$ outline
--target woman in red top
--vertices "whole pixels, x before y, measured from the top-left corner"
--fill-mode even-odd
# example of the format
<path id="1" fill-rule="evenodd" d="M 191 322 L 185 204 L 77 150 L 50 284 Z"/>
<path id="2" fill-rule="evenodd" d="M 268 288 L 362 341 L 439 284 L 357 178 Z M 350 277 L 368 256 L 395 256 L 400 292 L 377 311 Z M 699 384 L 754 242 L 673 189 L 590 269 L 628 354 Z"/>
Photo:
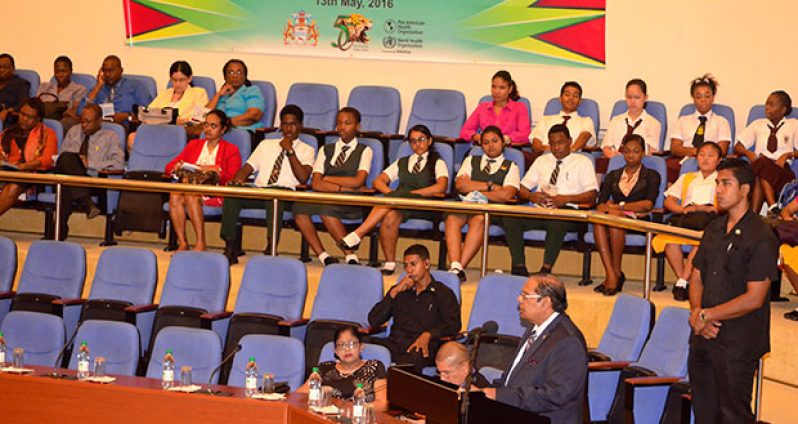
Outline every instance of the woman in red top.
<path id="1" fill-rule="evenodd" d="M 222 135 L 229 129 L 230 121 L 223 111 L 213 110 L 207 114 L 204 124 L 205 139 L 191 141 L 179 155 L 166 165 L 166 172 L 176 174 L 186 164 L 195 165 L 205 170 L 210 170 L 219 173 L 219 185 L 225 185 L 237 172 L 241 166 L 241 158 L 239 149 L 234 145 L 221 139 Z M 196 236 L 196 243 L 193 250 L 200 251 L 206 250 L 206 244 L 204 230 L 204 219 L 202 206 L 221 207 L 222 199 L 218 197 L 206 197 L 196 194 L 173 192 L 170 195 L 170 218 L 178 239 L 178 250 L 185 250 L 189 247 L 186 238 L 186 211 L 192 223 Z"/>
<path id="2" fill-rule="evenodd" d="M 43 102 L 37 98 L 32 98 L 25 101 L 20 108 L 17 123 L 3 131 L 0 137 L 0 161 L 16 167 L 21 171 L 41 171 L 51 169 L 53 165 L 52 155 L 57 154 L 57 140 L 55 132 L 42 123 L 45 111 Z M 25 185 L 14 183 L 6 183 L 0 192 L 0 216 L 15 204 L 21 193 L 26 189 Z"/>

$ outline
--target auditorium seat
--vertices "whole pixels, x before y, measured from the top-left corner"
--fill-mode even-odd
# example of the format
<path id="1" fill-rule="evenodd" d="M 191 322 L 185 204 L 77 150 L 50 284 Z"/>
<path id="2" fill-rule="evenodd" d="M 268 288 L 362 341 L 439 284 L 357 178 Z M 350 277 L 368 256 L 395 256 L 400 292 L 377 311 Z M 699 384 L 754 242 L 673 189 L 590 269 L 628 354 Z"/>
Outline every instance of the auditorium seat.
<path id="1" fill-rule="evenodd" d="M 649 100 L 645 102 L 645 111 L 660 122 L 661 126 L 659 145 L 660 150 L 670 150 L 670 141 L 665 139 L 668 133 L 668 128 L 667 111 L 665 105 L 661 102 Z M 614 104 L 611 115 L 611 118 L 624 113 L 628 110 L 625 100 L 619 100 Z"/>
<path id="2" fill-rule="evenodd" d="M 11 310 L 30 311 L 49 313 L 63 318 L 68 337 L 72 335 L 77 324 L 83 300 L 80 299 L 84 286 L 86 274 L 86 253 L 83 247 L 75 243 L 40 240 L 32 242 L 28 250 L 19 279 L 17 291 L 11 303 Z"/>
<path id="3" fill-rule="evenodd" d="M 306 132 L 315 136 L 320 145 L 337 140 L 338 136 L 330 133 L 335 131 L 337 113 L 339 109 L 339 97 L 337 88 L 333 85 L 309 83 L 293 83 L 289 89 L 285 104 L 293 104 L 298 106 L 304 111 L 304 125 Z M 330 139 L 326 141 L 325 135 Z"/>
<path id="4" fill-rule="evenodd" d="M 746 126 L 750 125 L 754 121 L 758 119 L 765 119 L 765 105 L 760 104 L 752 106 L 749 112 L 747 119 Z M 793 108 L 791 113 L 785 117 L 789 118 L 798 119 L 798 108 Z M 735 140 L 736 143 L 736 137 Z"/>
<path id="5" fill-rule="evenodd" d="M 382 345 L 370 343 L 362 343 L 363 349 L 360 357 L 365 360 L 376 360 L 382 363 L 386 370 L 392 365 L 391 354 L 389 350 Z M 329 361 L 336 361 L 335 354 L 335 341 L 329 341 L 323 346 L 318 363 Z"/>
<path id="6" fill-rule="evenodd" d="M 498 331 L 496 335 L 482 335 L 476 368 L 481 369 L 486 366 L 501 370 L 506 369 L 508 364 L 513 360 L 520 338 L 526 330 L 525 325 L 520 319 L 518 313 L 518 296 L 527 280 L 523 277 L 492 273 L 482 277 L 477 288 L 468 322 L 466 329 L 471 330 L 480 326 L 489 321 L 495 321 L 498 325 Z"/>
<path id="7" fill-rule="evenodd" d="M 302 317 L 308 288 L 306 267 L 297 259 L 273 256 L 255 256 L 248 261 L 241 280 L 241 284 L 226 334 L 224 340 L 224 352 L 225 356 L 231 352 L 244 336 L 251 334 L 265 334 L 291 336 L 292 324 L 303 324 Z M 223 380 L 228 373 L 229 367 L 222 370 Z"/>
<path id="8" fill-rule="evenodd" d="M 269 128 L 274 127 L 277 104 L 275 86 L 270 82 L 266 81 L 252 80 L 251 83 L 260 89 L 265 101 L 265 109 L 260 121 L 265 128 Z"/>
<path id="9" fill-rule="evenodd" d="M 77 357 L 81 343 L 85 341 L 90 352 L 92 362 L 99 356 L 104 357 L 106 361 L 105 370 L 106 374 L 134 376 L 138 367 L 140 350 L 139 334 L 135 326 L 129 323 L 100 320 L 92 320 L 84 322 L 80 327 L 72 345 L 67 368 L 77 370 Z"/>
<path id="10" fill-rule="evenodd" d="M 425 124 L 436 139 L 444 139 L 451 143 L 458 137 L 466 117 L 465 97 L 462 92 L 456 90 L 436 89 L 421 89 L 416 92 L 406 126 L 407 130 L 418 124 Z M 454 145 L 455 163 L 455 168 L 459 168 L 461 161 L 471 145 L 470 143 L 458 143 Z M 394 161 L 401 141 L 393 143 L 389 149 L 389 160 Z"/>
<path id="11" fill-rule="evenodd" d="M 151 330 L 140 327 L 143 340 L 149 340 L 148 347 L 163 328 L 170 326 L 199 327 L 205 326 L 216 331 L 220 339 L 226 332 L 227 320 L 218 320 L 228 316 L 223 314 L 229 292 L 230 279 L 227 259 L 219 253 L 184 251 L 173 253 L 167 272 Z M 152 306 L 145 309 L 152 310 Z"/>
<path id="12" fill-rule="evenodd" d="M 73 73 L 71 79 L 76 83 L 85 87 L 86 87 L 87 91 L 91 91 L 96 84 L 96 76 L 94 75 L 83 73 Z M 51 82 L 55 82 L 55 77 L 51 78 Z"/>
<path id="13" fill-rule="evenodd" d="M 17 248 L 15 242 L 11 239 L 6 237 L 0 236 L 0 324 L 2 324 L 3 319 L 10 309 L 11 299 L 15 293 L 12 291 L 14 280 L 17 270 Z"/>
<path id="14" fill-rule="evenodd" d="M 147 105 L 157 96 L 157 84 L 154 78 L 147 75 L 125 74 L 124 75 L 125 78 L 136 81 L 141 85 L 142 85 L 148 97 Z"/>
<path id="15" fill-rule="evenodd" d="M 27 311 L 13 311 L 8 313 L 0 326 L 0 331 L 3 332 L 7 348 L 6 361 L 11 363 L 11 356 L 14 348 L 24 348 L 24 364 L 50 367 L 54 366 L 60 349 L 65 342 L 65 330 L 63 321 L 60 317 L 46 313 Z"/>
<path id="16" fill-rule="evenodd" d="M 654 306 L 650 301 L 638 297 L 622 294 L 616 299 L 612 313 L 597 348 L 588 352 L 592 362 L 609 361 L 625 361 L 632 362 L 638 360 L 641 352 L 652 328 L 654 316 Z M 588 393 L 591 421 L 605 421 L 613 400 L 614 390 L 617 386 L 620 374 L 620 370 L 596 370 L 588 373 Z"/>
<path id="17" fill-rule="evenodd" d="M 30 83 L 29 95 L 32 99 L 32 97 L 36 97 L 36 93 L 41 82 L 40 76 L 37 71 L 33 70 L 25 69 L 16 69 L 15 72 L 17 76 L 24 79 Z"/>
<path id="18" fill-rule="evenodd" d="M 56 136 L 58 151 L 60 152 L 64 136 L 64 128 L 60 121 L 45 118 L 42 122 L 47 127 L 53 130 Z"/>
<path id="19" fill-rule="evenodd" d="M 221 343 L 217 334 L 211 330 L 195 328 L 175 327 L 166 327 L 159 333 L 154 342 L 151 357 L 149 361 L 145 376 L 149 378 L 161 379 L 163 363 L 163 358 L 167 350 L 171 350 L 174 358 L 175 366 L 175 383 L 180 381 L 180 370 L 182 366 L 190 366 L 192 370 L 192 382 L 203 387 L 209 380 L 212 371 L 221 360 Z M 218 382 L 218 373 L 210 383 L 214 384 Z"/>
<path id="20" fill-rule="evenodd" d="M 378 270 L 370 267 L 336 264 L 324 268 L 322 273 L 310 318 L 304 336 L 306 352 L 306 370 L 317 363 L 323 345 L 332 339 L 335 331 L 343 326 L 355 325 L 366 330 L 368 326 L 368 313 L 376 303 L 382 300 L 383 294 L 383 285 L 382 276 Z M 368 329 L 368 333 L 375 333 L 381 329 Z"/>
<path id="21" fill-rule="evenodd" d="M 399 132 L 399 126 L 401 115 L 401 103 L 400 92 L 393 87 L 375 86 L 357 86 L 352 89 L 347 102 L 347 106 L 353 107 L 361 113 L 361 133 L 358 139 L 369 138 L 374 138 L 379 140 L 383 143 L 384 159 L 385 164 L 391 163 L 389 156 L 390 136 Z"/>
<path id="22" fill-rule="evenodd" d="M 600 126 L 600 111 L 598 103 L 595 100 L 587 98 L 582 98 L 580 104 L 577 109 L 577 113 L 581 116 L 591 117 L 594 125 L 594 133 L 598 139 L 598 137 Z M 558 114 L 562 111 L 562 107 L 559 96 L 552 98 L 545 104 L 544 115 L 553 115 Z M 579 134 L 570 134 L 575 139 Z"/>
<path id="23" fill-rule="evenodd" d="M 226 383 L 228 386 L 245 387 L 245 371 L 250 357 L 254 357 L 260 374 L 270 373 L 274 375 L 274 383 L 287 382 L 291 391 L 297 390 L 304 383 L 305 369 L 304 347 L 301 341 L 290 337 L 271 335 L 259 335 L 251 334 L 243 337 L 240 341 L 242 350 L 235 354 L 229 379 Z M 260 386 L 262 382 L 259 378 L 258 385 Z"/>

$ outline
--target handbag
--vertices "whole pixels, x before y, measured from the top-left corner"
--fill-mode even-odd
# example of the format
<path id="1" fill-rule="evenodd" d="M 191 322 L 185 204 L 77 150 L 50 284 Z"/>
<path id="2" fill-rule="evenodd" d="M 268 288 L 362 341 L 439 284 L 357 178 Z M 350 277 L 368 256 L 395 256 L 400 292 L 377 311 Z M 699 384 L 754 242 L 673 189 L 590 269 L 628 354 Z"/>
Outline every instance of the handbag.
<path id="1" fill-rule="evenodd" d="M 183 183 L 205 185 L 219 185 L 220 174 L 213 170 L 198 168 L 200 169 L 190 169 L 186 167 L 183 167 L 176 172 L 176 176 L 179 181 Z"/>
<path id="2" fill-rule="evenodd" d="M 135 108 L 137 118 L 141 123 L 153 125 L 166 124 L 175 124 L 179 114 L 178 109 L 169 107 L 161 108 L 152 108 L 136 105 Z"/>
<path id="3" fill-rule="evenodd" d="M 69 102 L 65 101 L 61 101 L 55 94 L 49 93 L 41 93 L 38 97 L 43 103 L 45 108 L 45 112 L 44 117 L 48 119 L 61 120 L 63 116 L 63 113 L 67 110 L 69 106 Z M 55 100 L 45 100 L 48 96 L 49 97 Z"/>
<path id="4" fill-rule="evenodd" d="M 779 241 L 782 244 L 786 244 L 792 246 L 798 245 L 798 221 L 793 220 L 787 221 L 782 220 L 775 228 L 775 231 Z"/>

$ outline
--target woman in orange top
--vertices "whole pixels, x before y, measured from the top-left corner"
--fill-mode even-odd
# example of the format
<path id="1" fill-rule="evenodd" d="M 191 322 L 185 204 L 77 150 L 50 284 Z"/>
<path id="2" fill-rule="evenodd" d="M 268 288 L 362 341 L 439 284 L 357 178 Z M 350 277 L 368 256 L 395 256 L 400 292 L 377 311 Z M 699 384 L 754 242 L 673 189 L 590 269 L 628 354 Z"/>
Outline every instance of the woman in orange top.
<path id="1" fill-rule="evenodd" d="M 52 158 L 57 152 L 57 141 L 55 132 L 42 123 L 45 111 L 43 102 L 37 98 L 30 98 L 23 103 L 18 114 L 18 122 L 4 131 L 0 135 L 0 160 L 16 167 L 21 171 L 42 171 L 51 169 L 54 165 Z M 0 192 L 0 215 L 6 212 L 17 200 L 26 187 L 16 183 L 6 183 Z"/>

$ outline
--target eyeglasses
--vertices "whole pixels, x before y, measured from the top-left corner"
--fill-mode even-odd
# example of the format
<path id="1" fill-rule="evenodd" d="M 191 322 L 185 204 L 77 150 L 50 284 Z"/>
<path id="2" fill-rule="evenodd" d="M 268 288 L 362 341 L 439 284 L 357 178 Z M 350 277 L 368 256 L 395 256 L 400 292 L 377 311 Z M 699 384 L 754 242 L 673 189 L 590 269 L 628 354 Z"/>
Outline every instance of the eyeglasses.
<path id="1" fill-rule="evenodd" d="M 349 341 L 351 342 L 337 343 L 336 344 L 336 349 L 341 350 L 352 350 L 359 346 L 359 342 L 357 341 Z"/>
<path id="2" fill-rule="evenodd" d="M 239 76 L 244 75 L 244 71 L 242 70 L 229 70 L 225 73 L 229 76 Z"/>
<path id="3" fill-rule="evenodd" d="M 410 144 L 416 144 L 425 143 L 429 141 L 429 140 L 430 139 L 425 136 L 421 136 L 423 137 L 413 138 L 409 138 L 408 140 Z"/>
<path id="4" fill-rule="evenodd" d="M 215 123 L 205 122 L 202 124 L 207 128 L 216 129 L 220 127 L 220 125 Z"/>
<path id="5" fill-rule="evenodd" d="M 524 299 L 540 299 L 546 296 L 544 296 L 537 294 L 528 294 L 520 291 L 519 296 L 520 297 Z"/>

